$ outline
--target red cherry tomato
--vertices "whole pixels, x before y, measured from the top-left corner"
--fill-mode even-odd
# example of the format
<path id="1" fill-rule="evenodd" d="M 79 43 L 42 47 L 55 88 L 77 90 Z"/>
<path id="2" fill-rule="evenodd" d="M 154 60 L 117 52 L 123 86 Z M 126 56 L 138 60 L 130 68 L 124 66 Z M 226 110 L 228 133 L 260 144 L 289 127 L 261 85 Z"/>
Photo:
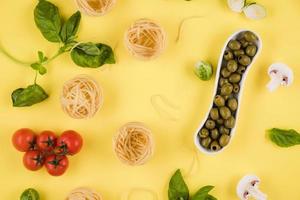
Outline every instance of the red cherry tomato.
<path id="1" fill-rule="evenodd" d="M 18 151 L 25 152 L 30 150 L 34 150 L 35 149 L 36 139 L 36 135 L 31 129 L 23 128 L 24 129 L 20 129 L 15 132 L 12 138 L 12 142 L 14 146 Z"/>
<path id="2" fill-rule="evenodd" d="M 83 143 L 83 140 L 81 136 L 77 132 L 70 130 L 62 133 L 62 135 L 58 138 L 57 142 L 57 146 L 56 153 L 60 155 L 74 155 L 80 151 L 82 147 Z"/>
<path id="3" fill-rule="evenodd" d="M 50 131 L 43 131 L 38 135 L 36 141 L 38 149 L 46 152 L 51 152 L 56 146 L 57 137 L 56 136 L 54 132 Z"/>
<path id="4" fill-rule="evenodd" d="M 47 157 L 45 161 L 45 166 L 49 174 L 53 176 L 59 176 L 63 174 L 64 174 L 68 167 L 68 158 L 66 156 L 58 155 L 51 155 Z"/>
<path id="5" fill-rule="evenodd" d="M 29 170 L 34 171 L 38 170 L 43 166 L 44 162 L 44 157 L 42 153 L 38 151 L 34 150 L 35 151 L 29 151 L 24 154 L 23 159 L 23 163 L 25 167 Z"/>

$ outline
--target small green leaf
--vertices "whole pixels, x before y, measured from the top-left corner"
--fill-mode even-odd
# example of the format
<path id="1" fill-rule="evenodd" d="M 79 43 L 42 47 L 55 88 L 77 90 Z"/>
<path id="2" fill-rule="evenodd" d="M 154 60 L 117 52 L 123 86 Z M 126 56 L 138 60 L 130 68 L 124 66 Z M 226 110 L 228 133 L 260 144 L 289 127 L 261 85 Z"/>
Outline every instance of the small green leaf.
<path id="1" fill-rule="evenodd" d="M 40 66 L 40 63 L 34 63 L 30 65 L 32 69 L 37 70 L 39 70 Z"/>
<path id="2" fill-rule="evenodd" d="M 74 40 L 78 30 L 81 18 L 81 13 L 78 11 L 72 15 L 64 24 L 60 33 L 61 40 L 65 43 L 68 41 Z"/>
<path id="3" fill-rule="evenodd" d="M 32 68 L 37 71 L 39 72 L 39 74 L 43 75 L 48 72 L 47 71 L 47 70 L 42 64 L 38 63 L 33 63 L 32 65 L 31 63 L 31 68 Z"/>
<path id="4" fill-rule="evenodd" d="M 38 55 L 39 61 L 41 64 L 44 60 L 44 56 L 43 52 L 39 51 L 38 50 Z"/>
<path id="5" fill-rule="evenodd" d="M 71 52 L 71 57 L 74 63 L 78 65 L 78 66 L 92 68 L 97 68 L 105 64 L 114 64 L 115 62 L 113 50 L 108 45 L 102 44 L 99 43 L 95 45 L 91 45 L 91 43 L 83 43 L 85 44 L 81 44 L 74 48 Z M 98 50 L 95 49 L 95 47 L 96 46 Z"/>
<path id="6" fill-rule="evenodd" d="M 26 88 L 21 88 L 17 89 L 12 93 L 11 97 L 13 102 L 13 106 L 16 107 L 24 107 L 31 106 L 38 103 L 43 101 L 48 98 L 48 95 L 42 87 L 36 84 L 32 85 L 31 85 Z"/>
<path id="7" fill-rule="evenodd" d="M 60 37 L 61 25 L 61 20 L 59 12 L 57 7 L 53 4 L 45 0 L 40 0 L 34 11 L 34 19 L 37 26 L 43 35 L 48 41 L 53 42 L 59 42 L 61 41 Z"/>
<path id="8" fill-rule="evenodd" d="M 172 177 L 169 183 L 168 196 L 169 200 L 188 200 L 189 198 L 189 191 L 187 186 L 185 182 L 179 169 L 178 169 Z"/>
<path id="9" fill-rule="evenodd" d="M 209 198 L 213 197 L 211 195 L 210 197 L 208 193 L 215 187 L 213 186 L 205 186 L 201 188 L 200 188 L 192 198 L 191 200 L 210 200 Z"/>
<path id="10" fill-rule="evenodd" d="M 40 75 L 43 75 L 47 73 L 47 69 L 42 65 L 40 65 L 40 67 L 38 71 Z"/>
<path id="11" fill-rule="evenodd" d="M 39 194 L 35 189 L 31 188 L 27 189 L 22 193 L 22 194 L 20 198 L 20 200 L 40 200 Z"/>
<path id="12" fill-rule="evenodd" d="M 274 128 L 270 130 L 268 130 L 269 137 L 272 142 L 281 147 L 289 147 L 300 144 L 300 134 L 296 131 L 292 129 L 288 130 L 278 129 L 279 128 Z"/>

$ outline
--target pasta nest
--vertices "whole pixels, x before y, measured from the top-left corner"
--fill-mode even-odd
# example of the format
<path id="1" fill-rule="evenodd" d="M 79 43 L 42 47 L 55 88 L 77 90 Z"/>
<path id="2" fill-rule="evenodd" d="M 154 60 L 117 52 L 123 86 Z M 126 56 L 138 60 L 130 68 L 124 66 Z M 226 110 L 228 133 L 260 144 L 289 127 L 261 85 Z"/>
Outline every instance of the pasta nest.
<path id="1" fill-rule="evenodd" d="M 78 7 L 82 12 L 88 15 L 93 16 L 101 16 L 107 14 L 112 8 L 115 5 L 116 1 L 117 0 L 75 0 Z"/>
<path id="2" fill-rule="evenodd" d="M 151 131 L 140 122 L 130 122 L 121 127 L 118 131 L 118 134 L 115 138 L 113 143 L 115 152 L 118 158 L 124 163 L 132 166 L 145 164 L 153 154 L 154 144 Z"/>
<path id="3" fill-rule="evenodd" d="M 102 106 L 104 98 L 103 99 L 103 94 L 102 90 L 97 83 L 97 82 L 90 77 L 85 75 L 80 75 L 66 82 L 63 87 L 61 98 L 61 104 L 64 111 L 71 117 L 77 119 L 82 119 L 89 118 L 93 117 L 100 108 Z"/>
<path id="4" fill-rule="evenodd" d="M 78 188 L 71 191 L 71 192 L 66 199 L 67 200 L 102 200 L 102 198 L 99 194 L 92 190 L 87 188 Z"/>
<path id="5" fill-rule="evenodd" d="M 161 54 L 165 48 L 166 44 L 166 34 L 162 27 L 157 24 L 151 20 L 147 19 L 141 19 L 133 23 L 130 27 L 125 34 L 125 45 L 131 54 L 136 57 L 140 59 L 147 60 L 155 58 Z"/>

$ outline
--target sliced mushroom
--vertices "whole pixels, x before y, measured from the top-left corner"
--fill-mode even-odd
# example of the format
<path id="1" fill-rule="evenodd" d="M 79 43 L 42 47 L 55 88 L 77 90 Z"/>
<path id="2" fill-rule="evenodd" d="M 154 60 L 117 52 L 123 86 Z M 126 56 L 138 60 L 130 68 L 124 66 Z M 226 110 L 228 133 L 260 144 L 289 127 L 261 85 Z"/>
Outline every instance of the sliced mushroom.
<path id="1" fill-rule="evenodd" d="M 229 7 L 232 11 L 240 13 L 242 12 L 245 5 L 245 0 L 227 0 L 227 3 Z"/>
<path id="2" fill-rule="evenodd" d="M 288 86 L 292 84 L 293 80 L 293 72 L 286 64 L 282 63 L 273 63 L 269 68 L 268 73 L 271 79 L 267 86 L 267 87 L 271 92 L 276 90 L 280 85 L 283 86 Z"/>
<path id="3" fill-rule="evenodd" d="M 251 197 L 252 197 L 257 200 L 266 200 L 267 198 L 267 196 L 259 190 L 260 179 L 257 176 L 253 175 L 247 175 L 243 177 L 238 184 L 237 189 L 237 193 L 238 197 L 242 200 L 247 200 Z"/>

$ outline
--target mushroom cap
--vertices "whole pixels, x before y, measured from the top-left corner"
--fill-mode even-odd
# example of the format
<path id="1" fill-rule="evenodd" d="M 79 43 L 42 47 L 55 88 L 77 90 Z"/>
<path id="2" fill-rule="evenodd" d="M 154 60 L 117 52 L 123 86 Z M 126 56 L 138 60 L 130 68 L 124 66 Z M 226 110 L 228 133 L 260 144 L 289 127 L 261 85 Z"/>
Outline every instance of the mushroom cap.
<path id="1" fill-rule="evenodd" d="M 288 86 L 292 84 L 294 77 L 293 72 L 289 66 L 283 63 L 274 63 L 269 67 L 268 72 L 269 76 L 272 78 L 277 76 L 278 77 L 282 78 L 282 80 L 281 85 L 286 86 Z"/>
<path id="2" fill-rule="evenodd" d="M 245 5 L 245 0 L 227 0 L 227 3 L 230 9 L 235 12 L 241 13 Z"/>
<path id="3" fill-rule="evenodd" d="M 259 182 L 260 184 L 260 179 L 255 175 L 246 175 L 240 180 L 237 186 L 237 193 L 238 197 L 242 200 L 246 200 L 249 198 L 245 198 L 245 196 L 244 195 L 248 188 L 253 187 L 258 188 Z"/>

